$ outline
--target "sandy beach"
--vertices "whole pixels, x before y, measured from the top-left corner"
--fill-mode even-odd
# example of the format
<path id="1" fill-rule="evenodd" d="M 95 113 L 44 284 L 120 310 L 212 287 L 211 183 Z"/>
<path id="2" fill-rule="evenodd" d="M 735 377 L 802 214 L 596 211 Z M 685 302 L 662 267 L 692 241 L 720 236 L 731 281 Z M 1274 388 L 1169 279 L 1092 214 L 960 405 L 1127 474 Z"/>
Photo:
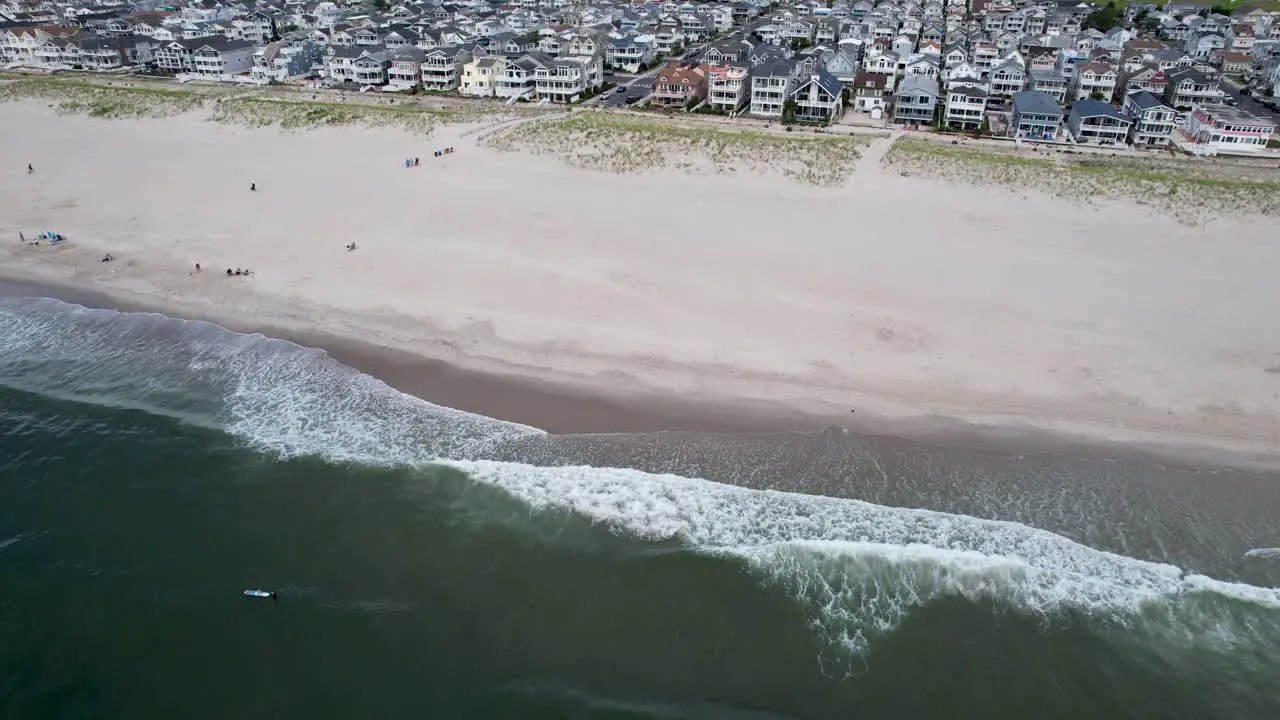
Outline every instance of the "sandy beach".
<path id="1" fill-rule="evenodd" d="M 1093 439 L 1226 453 L 1255 462 L 1275 461 L 1280 451 L 1280 326 L 1269 315 L 1280 299 L 1272 274 L 1280 261 L 1280 221 L 1258 216 L 1214 220 L 1198 228 L 1128 201 L 1073 204 L 1032 191 L 997 190 L 898 174 L 879 165 L 892 139 L 873 139 L 846 182 L 818 188 L 777 175 L 658 169 L 624 175 L 574 168 L 554 157 L 486 148 L 472 125 L 441 125 L 429 138 L 392 128 L 329 127 L 303 132 L 209 124 L 195 113 L 160 119 L 108 120 L 56 113 L 42 102 L 0 104 L 0 150 L 9 161 L 0 174 L 0 257 L 4 276 L 96 290 L 125 306 L 214 321 L 230 328 L 349 338 L 476 373 L 500 373 L 629 407 L 645 398 L 675 398 L 694 407 L 736 408 L 781 424 L 829 420 L 867 427 L 926 418 L 1058 431 Z M 71 239 L 61 247 L 31 247 L 17 238 L 52 229 Z M 726 431 L 757 427 L 719 411 Z M 225 268 L 252 268 L 252 277 L 225 277 Z M 655 429 L 653 419 L 617 430 Z M 405 169 L 405 157 L 421 157 L 421 167 Z"/>

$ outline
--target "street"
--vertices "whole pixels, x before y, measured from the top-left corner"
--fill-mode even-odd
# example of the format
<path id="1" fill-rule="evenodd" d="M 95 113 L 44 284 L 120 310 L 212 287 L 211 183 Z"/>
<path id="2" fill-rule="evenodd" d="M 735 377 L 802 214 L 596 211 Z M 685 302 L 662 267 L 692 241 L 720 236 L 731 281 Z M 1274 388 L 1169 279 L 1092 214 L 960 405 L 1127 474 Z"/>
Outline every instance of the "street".
<path id="1" fill-rule="evenodd" d="M 627 88 L 624 92 L 619 92 L 615 87 L 590 100 L 584 104 L 608 107 L 627 107 L 627 99 L 638 96 L 642 99 L 652 92 L 654 80 L 668 61 L 684 61 L 693 62 L 695 57 L 699 57 L 709 43 L 703 43 L 689 49 L 679 58 L 673 58 L 657 63 L 655 67 L 640 76 L 620 75 L 607 75 L 603 77 L 604 82 Z"/>
<path id="2" fill-rule="evenodd" d="M 1238 107 L 1247 112 L 1272 121 L 1280 125 L 1280 112 L 1271 110 L 1264 106 L 1253 96 L 1244 96 L 1240 94 L 1242 86 L 1230 81 L 1224 81 L 1222 85 L 1229 95 L 1238 101 Z"/>
<path id="3" fill-rule="evenodd" d="M 654 78 L 651 74 L 640 77 L 612 77 L 606 76 L 605 81 L 615 83 L 620 87 L 625 87 L 625 92 L 618 92 L 617 88 L 609 89 L 593 100 L 594 104 L 610 107 L 624 107 L 628 98 L 638 96 L 642 98 L 648 95 L 652 90 Z"/>

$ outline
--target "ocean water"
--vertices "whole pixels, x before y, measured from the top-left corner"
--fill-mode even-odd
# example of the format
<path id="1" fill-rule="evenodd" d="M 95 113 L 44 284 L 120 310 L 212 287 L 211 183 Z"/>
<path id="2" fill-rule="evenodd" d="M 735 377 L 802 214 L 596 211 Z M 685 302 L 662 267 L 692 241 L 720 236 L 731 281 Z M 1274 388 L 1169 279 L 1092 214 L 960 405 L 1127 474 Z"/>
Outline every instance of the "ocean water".
<path id="1" fill-rule="evenodd" d="M 1112 718 L 1277 718 L 1280 707 L 1280 479 L 1236 472 L 1166 468 L 1148 460 L 1029 453 L 1017 456 L 859 436 L 843 431 L 740 436 L 681 434 L 561 436 L 429 404 L 337 363 L 320 351 L 161 316 L 88 309 L 48 299 L 0 298 L 0 718 L 456 717 L 477 718 Z M 278 590 L 277 602 L 244 598 L 242 589 Z"/>

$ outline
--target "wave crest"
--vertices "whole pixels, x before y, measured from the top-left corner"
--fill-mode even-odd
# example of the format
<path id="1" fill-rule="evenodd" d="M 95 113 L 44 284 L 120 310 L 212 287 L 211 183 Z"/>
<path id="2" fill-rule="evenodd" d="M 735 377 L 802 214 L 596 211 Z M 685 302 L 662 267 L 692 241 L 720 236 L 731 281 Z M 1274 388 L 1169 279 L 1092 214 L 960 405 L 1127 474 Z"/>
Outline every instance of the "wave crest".
<path id="1" fill-rule="evenodd" d="M 436 405 L 395 390 L 379 380 L 338 363 L 322 351 L 263 336 L 234 333 L 208 323 L 173 319 L 160 315 L 89 309 L 46 298 L 0 298 L 0 335 L 6 338 L 6 351 L 0 358 L 0 384 L 56 398 L 141 410 L 197 425 L 225 430 L 261 448 L 287 457 L 318 452 L 334 460 L 381 464 L 413 464 L 444 457 L 475 456 L 498 442 L 543 433 L 536 428 L 500 421 Z"/>

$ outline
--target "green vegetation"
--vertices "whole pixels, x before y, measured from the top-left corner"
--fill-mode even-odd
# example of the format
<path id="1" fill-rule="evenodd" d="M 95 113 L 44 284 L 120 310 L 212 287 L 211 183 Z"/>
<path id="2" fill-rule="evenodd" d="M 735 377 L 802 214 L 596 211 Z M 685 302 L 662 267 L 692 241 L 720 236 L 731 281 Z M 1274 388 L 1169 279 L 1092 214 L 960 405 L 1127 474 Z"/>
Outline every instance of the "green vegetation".
<path id="1" fill-rule="evenodd" d="M 526 123 L 497 133 L 485 139 L 485 144 L 502 151 L 524 151 L 539 155 L 560 158 L 572 166 L 618 173 L 636 173 L 673 167 L 690 173 L 731 174 L 744 170 L 764 174 L 777 173 L 801 183 L 824 186 L 839 185 L 849 177 L 869 138 L 780 135 L 766 132 L 723 129 L 707 124 L 604 112 L 578 112 L 563 118 Z"/>
<path id="2" fill-rule="evenodd" d="M 103 118 L 162 117 L 209 109 L 209 120 L 257 127 L 275 125 L 287 130 L 349 124 L 388 126 L 425 134 L 430 133 L 436 123 L 476 121 L 495 114 L 512 114 L 510 110 L 484 105 L 460 105 L 449 108 L 430 107 L 420 103 L 374 98 L 372 102 L 346 101 L 336 94 L 330 101 L 311 101 L 299 99 L 300 93 L 273 89 L 214 88 L 198 86 L 176 88 L 105 84 L 62 77 L 26 78 L 0 84 L 0 101 L 31 99 L 47 101 L 60 112 L 82 114 Z"/>
<path id="3" fill-rule="evenodd" d="M 22 79 L 0 85 L 0 102 L 20 100 L 46 100 L 61 113 L 87 114 L 93 117 L 114 118 L 162 117 L 184 113 L 200 108 L 209 96 L 165 88 L 133 87 L 119 87 L 61 78 L 41 77 Z"/>
<path id="4" fill-rule="evenodd" d="M 1105 32 L 1121 25 L 1124 17 L 1120 7 L 1113 0 L 1101 8 L 1089 14 L 1081 24 L 1082 29 L 1095 29 Z"/>
<path id="5" fill-rule="evenodd" d="M 414 107 L 394 107 L 335 102 L 296 101 L 261 97 L 245 97 L 220 100 L 215 104 L 210 119 L 219 122 L 258 127 L 276 125 L 285 130 L 301 130 L 316 127 L 355 124 L 396 127 L 412 132 L 429 134 L 436 122 L 452 118 L 448 112 L 433 112 Z"/>
<path id="6" fill-rule="evenodd" d="M 904 172 L 960 182 L 1002 186 L 1018 190 L 1035 190 L 1059 197 L 1088 203 L 1122 199 L 1152 206 L 1186 224 L 1200 224 L 1216 216 L 1228 214 L 1280 214 L 1280 182 L 1271 170 L 1226 164 L 1212 164 L 1200 159 L 1181 160 L 1138 157 L 1116 157 L 1103 155 L 1054 153 L 1051 157 L 1030 157 L 991 147 L 967 147 L 900 138 L 884 159 L 885 166 Z"/>

